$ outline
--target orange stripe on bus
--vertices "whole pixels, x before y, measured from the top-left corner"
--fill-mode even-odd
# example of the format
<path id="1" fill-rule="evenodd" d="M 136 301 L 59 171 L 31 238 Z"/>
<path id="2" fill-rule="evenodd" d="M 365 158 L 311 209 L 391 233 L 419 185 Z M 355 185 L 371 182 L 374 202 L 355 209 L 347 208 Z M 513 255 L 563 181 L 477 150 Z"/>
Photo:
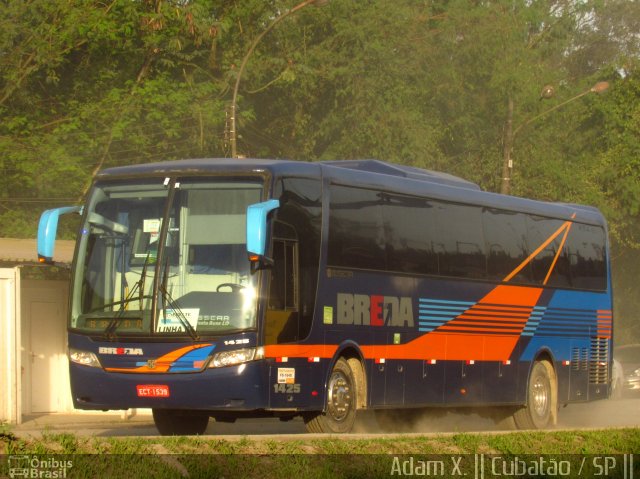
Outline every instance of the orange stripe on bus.
<path id="1" fill-rule="evenodd" d="M 515 318 L 516 322 L 521 322 L 521 327 L 514 325 L 513 329 L 506 330 L 498 328 L 491 328 L 491 322 L 487 321 L 487 317 L 475 322 L 480 328 L 468 328 L 469 319 L 466 315 L 474 311 L 475 305 L 460 316 L 460 320 L 457 325 L 455 318 L 429 333 L 425 334 L 407 343 L 398 345 L 361 345 L 360 348 L 366 359 L 384 358 L 388 359 L 461 360 L 471 359 L 478 360 L 502 361 L 509 359 L 514 348 L 526 323 Z M 542 288 L 504 285 L 498 285 L 478 302 L 477 306 L 492 307 L 518 308 L 519 313 L 530 313 L 538 301 L 542 292 Z M 271 358 L 280 357 L 291 357 L 306 358 L 311 357 L 332 358 L 337 350 L 338 345 L 265 345 L 265 357 Z M 444 332 L 451 328 L 462 329 L 469 332 Z M 502 317 L 493 317 L 492 321 L 501 321 Z M 477 334 L 489 331 L 495 334 Z"/>
<path id="2" fill-rule="evenodd" d="M 438 328 L 438 331 L 445 332 L 456 333 L 454 332 L 483 333 L 481 332 L 500 333 L 512 335 L 514 334 L 520 335 L 522 328 L 510 328 L 508 329 L 503 327 L 499 328 L 497 327 L 491 328 L 493 327 L 487 325 L 483 325 L 479 327 L 470 327 L 460 323 L 456 323 L 455 325 L 450 327 L 446 327 L 446 326 Z"/>
<path id="3" fill-rule="evenodd" d="M 211 346 L 211 342 L 207 344 L 202 344 L 187 346 L 170 352 L 154 360 L 154 367 L 152 368 L 147 365 L 134 368 L 105 368 L 106 371 L 113 372 L 144 373 L 162 373 L 167 372 L 175 361 L 186 354 L 194 350 L 204 347 Z"/>
<path id="4" fill-rule="evenodd" d="M 338 347 L 337 345 L 311 345 L 304 344 L 300 345 L 269 345 L 264 347 L 265 357 L 271 358 L 280 357 L 303 357 L 307 358 L 312 357 L 329 358 L 333 357 Z"/>
<path id="5" fill-rule="evenodd" d="M 519 265 L 508 275 L 503 279 L 503 282 L 508 282 L 514 277 L 555 239 L 558 236 L 566 229 L 570 228 L 572 221 L 567 221 L 564 223 L 532 253 Z M 553 264 L 549 271 L 547 276 L 549 276 L 553 268 Z M 563 250 L 560 247 L 559 251 Z"/>
<path id="6" fill-rule="evenodd" d="M 527 307 L 532 307 L 536 305 L 543 290 L 543 288 L 503 285 L 499 285 L 478 302 L 480 303 L 493 303 L 507 306 L 512 305 Z"/>
<path id="7" fill-rule="evenodd" d="M 458 320 L 474 321 L 479 323 L 486 322 L 504 323 L 508 324 L 513 323 L 515 324 L 526 323 L 529 317 L 530 317 L 530 313 L 525 316 L 515 316 L 493 315 L 480 315 L 466 312 L 457 317 Z"/>
<path id="8" fill-rule="evenodd" d="M 465 360 L 471 358 L 476 360 L 495 361 L 508 360 L 520 336 L 519 334 L 504 335 L 498 334 L 484 335 L 461 333 L 455 334 L 434 331 L 423 335 L 405 344 L 397 345 L 361 345 L 360 347 L 365 359 L 372 359 L 384 357 L 385 359 L 432 360 Z M 272 358 L 278 357 L 299 358 L 318 357 L 327 359 L 332 358 L 337 350 L 338 345 L 270 345 L 265 347 L 265 357 Z"/>
<path id="9" fill-rule="evenodd" d="M 398 359 L 417 360 L 463 360 L 470 359 L 489 361 L 503 361 L 509 359 L 514 348 L 520 336 L 519 334 L 504 335 L 500 334 L 482 335 L 467 333 L 454 334 L 434 331 L 419 337 L 405 344 L 397 345 L 361 345 L 360 347 L 365 359 L 370 360 L 383 357 L 388 360 Z M 332 358 L 337 350 L 338 345 L 273 345 L 265 347 L 265 357 L 271 358 L 285 356 L 289 358 L 307 358 L 312 356 L 324 358 Z"/>
<path id="10" fill-rule="evenodd" d="M 559 258 L 564 248 L 565 243 L 572 225 L 572 223 L 568 222 L 560 245 L 548 270 L 542 285 L 547 285 L 552 273 Z"/>
<path id="11" fill-rule="evenodd" d="M 387 359 L 442 360 L 464 360 L 469 359 L 491 361 L 508 360 L 519 338 L 519 335 L 501 335 L 455 334 L 433 331 L 403 345 L 369 346 L 360 346 L 366 359 L 372 359 L 376 357 L 383 357 Z"/>

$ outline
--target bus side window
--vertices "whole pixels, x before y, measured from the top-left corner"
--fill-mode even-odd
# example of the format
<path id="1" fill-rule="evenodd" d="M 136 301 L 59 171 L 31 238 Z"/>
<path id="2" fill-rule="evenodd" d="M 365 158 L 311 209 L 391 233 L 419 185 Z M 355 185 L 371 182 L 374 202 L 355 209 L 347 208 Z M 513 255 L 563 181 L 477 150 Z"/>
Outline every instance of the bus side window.
<path id="1" fill-rule="evenodd" d="M 482 213 L 483 228 L 487 254 L 487 271 L 489 280 L 500 281 L 508 276 L 526 261 L 529 254 L 526 233 L 526 214 L 485 207 Z M 513 282 L 530 283 L 532 279 L 530 262 L 525 264 L 512 279 Z"/>
<path id="2" fill-rule="evenodd" d="M 570 268 L 572 279 L 572 286 L 576 288 L 591 290 L 606 290 L 607 286 L 606 265 L 606 239 L 604 230 L 600 227 L 581 224 L 574 224 L 567 240 L 570 253 Z"/>
<path id="3" fill-rule="evenodd" d="M 273 248 L 272 257 L 274 264 L 271 270 L 271 279 L 269 297 L 269 309 L 284 310 L 297 310 L 297 242 L 277 239 L 273 243 Z"/>
<path id="4" fill-rule="evenodd" d="M 533 280 L 534 284 L 542 284 L 552 287 L 567 287 L 571 286 L 569 274 L 569 258 L 565 244 L 563 248 L 562 234 L 558 236 L 533 258 L 532 262 Z M 528 234 L 531 241 L 529 248 L 533 251 L 548 240 L 563 224 L 561 220 L 545 218 L 532 215 L 527 218 L 527 224 Z"/>
<path id="5" fill-rule="evenodd" d="M 295 237 L 295 231 L 290 226 L 277 221 L 274 226 L 274 236 L 271 255 L 273 260 L 273 265 L 270 271 L 270 279 L 268 305 L 266 314 L 265 339 L 265 344 L 275 344 L 295 341 L 300 339 L 298 301 L 299 292 L 298 285 L 298 243 Z"/>

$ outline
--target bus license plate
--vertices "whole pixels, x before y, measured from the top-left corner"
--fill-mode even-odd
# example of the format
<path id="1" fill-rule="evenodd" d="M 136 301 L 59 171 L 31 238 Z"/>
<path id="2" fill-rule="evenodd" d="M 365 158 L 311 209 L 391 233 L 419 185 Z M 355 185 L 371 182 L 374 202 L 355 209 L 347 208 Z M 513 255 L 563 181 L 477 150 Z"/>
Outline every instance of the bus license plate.
<path id="1" fill-rule="evenodd" d="M 137 385 L 137 393 L 138 397 L 170 397 L 169 389 L 168 385 Z"/>

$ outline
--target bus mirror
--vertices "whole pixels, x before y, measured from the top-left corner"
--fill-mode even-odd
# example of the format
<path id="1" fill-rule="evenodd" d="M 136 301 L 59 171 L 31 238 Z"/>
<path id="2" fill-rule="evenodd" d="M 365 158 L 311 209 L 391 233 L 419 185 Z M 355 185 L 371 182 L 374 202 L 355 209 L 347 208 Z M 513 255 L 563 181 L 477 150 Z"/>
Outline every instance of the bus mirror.
<path id="1" fill-rule="evenodd" d="M 268 266 L 272 261 L 265 256 L 267 232 L 267 216 L 273 210 L 279 207 L 279 201 L 274 199 L 248 206 L 247 211 L 247 217 L 246 240 L 249 259 L 253 264 L 257 263 L 261 266 Z"/>
<path id="2" fill-rule="evenodd" d="M 42 263 L 49 263 L 53 262 L 53 256 L 59 216 L 70 213 L 80 213 L 83 208 L 79 206 L 65 207 L 47 210 L 41 215 L 38 228 L 37 243 L 38 261 Z"/>

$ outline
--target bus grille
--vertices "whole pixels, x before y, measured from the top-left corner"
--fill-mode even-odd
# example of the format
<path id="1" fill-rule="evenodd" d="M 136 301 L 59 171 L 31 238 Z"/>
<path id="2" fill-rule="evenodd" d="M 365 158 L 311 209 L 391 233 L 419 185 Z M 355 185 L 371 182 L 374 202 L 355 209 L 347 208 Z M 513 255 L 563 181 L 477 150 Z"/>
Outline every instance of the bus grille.
<path id="1" fill-rule="evenodd" d="M 591 348 L 589 374 L 589 380 L 590 384 L 605 384 L 609 382 L 609 340 L 606 338 L 592 338 L 591 343 Z"/>
<path id="2" fill-rule="evenodd" d="M 573 371 L 587 371 L 589 362 L 588 356 L 588 352 L 587 348 L 573 348 L 572 352 L 571 367 Z"/>

